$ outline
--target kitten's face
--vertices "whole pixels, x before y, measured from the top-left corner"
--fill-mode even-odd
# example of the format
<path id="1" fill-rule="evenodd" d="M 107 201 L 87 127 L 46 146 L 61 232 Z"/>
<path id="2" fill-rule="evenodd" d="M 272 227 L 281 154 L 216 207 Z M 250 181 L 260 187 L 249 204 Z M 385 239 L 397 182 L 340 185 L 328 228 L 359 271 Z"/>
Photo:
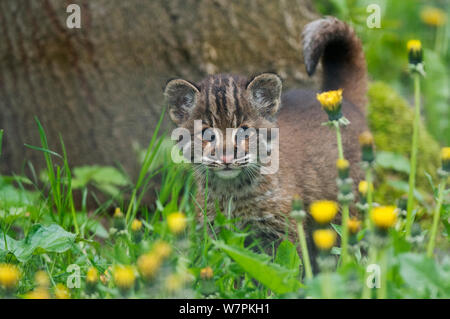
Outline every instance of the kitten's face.
<path id="1" fill-rule="evenodd" d="M 227 180 L 234 179 L 245 174 L 249 176 L 256 174 L 259 166 L 257 153 L 254 147 L 261 143 L 267 143 L 267 139 L 261 139 L 258 133 L 262 127 L 269 129 L 274 127 L 274 116 L 280 106 L 281 80 L 275 74 L 262 74 L 249 81 L 244 78 L 225 75 L 210 76 L 197 85 L 179 79 L 170 81 L 165 90 L 165 94 L 172 120 L 180 127 L 190 130 L 193 153 L 195 143 L 201 146 L 201 162 L 196 167 L 197 172 L 203 174 L 206 168 L 210 168 L 216 177 Z"/>

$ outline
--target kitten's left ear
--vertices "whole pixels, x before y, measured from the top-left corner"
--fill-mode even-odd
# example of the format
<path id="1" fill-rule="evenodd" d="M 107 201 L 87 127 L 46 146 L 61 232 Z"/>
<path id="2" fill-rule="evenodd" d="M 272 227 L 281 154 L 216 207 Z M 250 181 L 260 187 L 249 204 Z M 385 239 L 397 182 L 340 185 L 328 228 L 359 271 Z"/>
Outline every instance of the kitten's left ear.
<path id="1" fill-rule="evenodd" d="M 250 101 L 253 106 L 258 109 L 262 116 L 267 117 L 272 117 L 278 110 L 280 106 L 282 86 L 282 82 L 278 75 L 271 73 L 264 73 L 257 76 L 250 81 L 247 85 L 247 89 L 249 96 Z"/>

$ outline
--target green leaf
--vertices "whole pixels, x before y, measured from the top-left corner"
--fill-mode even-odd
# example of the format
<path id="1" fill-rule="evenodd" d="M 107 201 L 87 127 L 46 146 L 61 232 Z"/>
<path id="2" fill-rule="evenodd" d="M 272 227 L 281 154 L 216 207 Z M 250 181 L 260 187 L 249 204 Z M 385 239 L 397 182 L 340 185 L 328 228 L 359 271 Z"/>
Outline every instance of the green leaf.
<path id="1" fill-rule="evenodd" d="M 382 168 L 395 170 L 395 171 L 404 173 L 409 174 L 410 170 L 410 164 L 406 157 L 402 156 L 402 155 L 390 152 L 382 151 L 378 151 L 376 157 L 376 164 Z"/>
<path id="2" fill-rule="evenodd" d="M 426 297 L 430 298 L 443 297 L 448 298 L 450 295 L 450 272 L 447 266 L 446 270 L 431 259 L 426 257 L 425 254 L 409 253 L 406 253 L 399 255 L 400 273 L 406 285 L 410 286 L 412 290 L 416 292 L 419 297 Z"/>
<path id="3" fill-rule="evenodd" d="M 292 292 L 304 286 L 295 277 L 295 272 L 277 264 L 270 263 L 268 255 L 260 255 L 246 249 L 233 247 L 227 245 L 222 242 L 215 242 L 216 246 L 224 251 L 252 277 L 276 293 L 281 294 Z"/>
<path id="4" fill-rule="evenodd" d="M 292 270 L 296 277 L 299 275 L 301 261 L 296 248 L 290 241 L 285 240 L 278 247 L 276 256 L 274 262 L 287 269 Z"/>
<path id="5" fill-rule="evenodd" d="M 389 180 L 388 179 L 387 184 L 397 190 L 401 191 L 405 193 L 408 193 L 409 188 L 409 184 L 407 182 L 400 180 Z M 423 197 L 417 189 L 414 189 L 414 195 L 418 201 L 419 201 L 423 203 L 424 202 L 424 198 Z"/>
<path id="6" fill-rule="evenodd" d="M 45 226 L 38 224 L 32 226 L 26 237 L 22 240 L 16 241 L 7 236 L 6 235 L 8 252 L 13 253 L 20 262 L 25 262 L 34 254 L 40 254 L 48 252 L 52 252 L 61 253 L 66 251 L 71 248 L 75 240 L 76 235 L 66 231 L 57 224 L 53 224 L 49 226 Z M 6 251 L 6 246 L 4 240 L 4 234 L 0 233 L 0 250 Z"/>

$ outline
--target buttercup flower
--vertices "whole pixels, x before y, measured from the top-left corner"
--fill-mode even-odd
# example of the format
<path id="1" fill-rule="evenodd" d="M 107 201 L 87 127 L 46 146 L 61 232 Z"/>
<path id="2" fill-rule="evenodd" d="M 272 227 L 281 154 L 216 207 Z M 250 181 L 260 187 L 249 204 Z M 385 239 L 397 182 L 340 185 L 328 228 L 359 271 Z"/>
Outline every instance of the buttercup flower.
<path id="1" fill-rule="evenodd" d="M 158 269 L 160 268 L 162 261 L 159 255 L 157 255 L 154 253 L 150 253 L 142 255 L 138 258 L 137 264 L 138 268 L 138 269 L 141 275 L 147 280 L 153 278 Z"/>
<path id="2" fill-rule="evenodd" d="M 348 229 L 351 234 L 357 234 L 361 226 L 361 221 L 356 218 L 351 218 L 350 220 L 349 218 L 347 225 L 348 225 Z"/>
<path id="3" fill-rule="evenodd" d="M 187 224 L 187 222 L 185 214 L 181 212 L 176 212 L 168 215 L 167 220 L 167 224 L 168 222 L 169 229 L 172 233 L 177 234 L 181 233 L 185 228 Z"/>
<path id="4" fill-rule="evenodd" d="M 421 20 L 428 25 L 437 27 L 445 24 L 447 18 L 445 12 L 442 10 L 438 8 L 432 7 L 425 7 L 420 13 Z"/>
<path id="5" fill-rule="evenodd" d="M 10 290 L 16 287 L 18 283 L 20 276 L 20 272 L 17 266 L 10 264 L 0 264 L 0 288 Z"/>
<path id="6" fill-rule="evenodd" d="M 386 230 L 394 225 L 397 219 L 397 208 L 394 206 L 377 206 L 379 207 L 374 207 L 371 212 L 371 218 L 373 222 L 376 227 L 382 230 Z"/>
<path id="7" fill-rule="evenodd" d="M 328 223 L 334 218 L 338 211 L 338 206 L 336 202 L 332 201 L 322 200 L 323 201 L 319 201 L 313 202 L 310 206 L 310 212 L 315 221 L 320 224 L 326 224 Z"/>
<path id="8" fill-rule="evenodd" d="M 123 290 L 127 290 L 131 288 L 134 284 L 135 280 L 135 275 L 134 268 L 131 266 L 126 266 L 120 265 L 122 266 L 116 266 L 114 269 L 113 277 L 114 275 L 114 281 L 119 288 L 119 289 Z"/>
<path id="9" fill-rule="evenodd" d="M 442 164 L 442 169 L 447 172 L 450 172 L 450 147 L 445 147 L 441 149 L 441 154 L 440 152 Z"/>
<path id="10" fill-rule="evenodd" d="M 39 287 L 29 292 L 23 297 L 26 299 L 51 299 L 51 297 L 49 293 L 47 288 Z"/>
<path id="11" fill-rule="evenodd" d="M 413 65 L 418 65 L 416 64 L 422 63 L 423 59 L 422 45 L 420 41 L 418 40 L 409 40 L 407 43 L 408 55 L 409 59 L 409 63 Z"/>
<path id="12" fill-rule="evenodd" d="M 342 116 L 341 110 L 342 100 L 342 95 L 343 89 L 328 91 L 316 95 L 317 100 L 318 100 L 328 115 L 330 121 L 339 120 Z"/>
<path id="13" fill-rule="evenodd" d="M 56 299 L 70 299 L 70 293 L 67 287 L 60 283 L 58 283 L 54 288 L 54 292 Z"/>
<path id="14" fill-rule="evenodd" d="M 313 239 L 315 244 L 319 249 L 323 251 L 327 251 L 331 249 L 333 246 L 335 242 L 336 238 L 336 233 L 333 231 L 329 229 L 320 229 L 313 232 Z"/>
<path id="15" fill-rule="evenodd" d="M 35 281 L 39 287 L 49 287 L 50 283 L 49 277 L 48 276 L 46 272 L 42 270 L 35 272 Z"/>
<path id="16" fill-rule="evenodd" d="M 200 277 L 205 280 L 208 280 L 212 278 L 213 276 L 213 271 L 211 267 L 208 266 L 202 269 L 201 269 L 200 273 Z"/>

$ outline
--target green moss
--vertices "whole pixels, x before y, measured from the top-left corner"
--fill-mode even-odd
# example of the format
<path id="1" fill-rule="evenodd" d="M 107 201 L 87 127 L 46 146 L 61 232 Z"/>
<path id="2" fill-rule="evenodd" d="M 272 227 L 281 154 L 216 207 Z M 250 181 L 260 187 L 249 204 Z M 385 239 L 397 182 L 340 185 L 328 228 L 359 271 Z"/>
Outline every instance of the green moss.
<path id="1" fill-rule="evenodd" d="M 407 101 L 396 92 L 393 88 L 382 82 L 376 82 L 371 84 L 368 93 L 369 100 L 368 113 L 368 119 L 370 128 L 374 136 L 376 147 L 379 150 L 387 151 L 397 153 L 403 155 L 409 159 L 411 144 L 413 122 L 414 114 L 413 109 Z M 429 184 L 426 178 L 425 171 L 435 178 L 437 169 L 439 166 L 439 146 L 426 129 L 424 124 L 420 122 L 419 139 L 418 164 L 416 186 L 419 190 L 430 190 Z M 380 189 L 384 193 L 382 197 L 391 199 L 399 194 L 396 192 L 390 194 L 393 190 L 385 184 L 387 179 L 387 174 L 393 178 L 401 178 L 407 181 L 407 176 L 397 175 L 392 172 L 377 171 L 378 176 L 378 180 L 381 184 Z"/>

